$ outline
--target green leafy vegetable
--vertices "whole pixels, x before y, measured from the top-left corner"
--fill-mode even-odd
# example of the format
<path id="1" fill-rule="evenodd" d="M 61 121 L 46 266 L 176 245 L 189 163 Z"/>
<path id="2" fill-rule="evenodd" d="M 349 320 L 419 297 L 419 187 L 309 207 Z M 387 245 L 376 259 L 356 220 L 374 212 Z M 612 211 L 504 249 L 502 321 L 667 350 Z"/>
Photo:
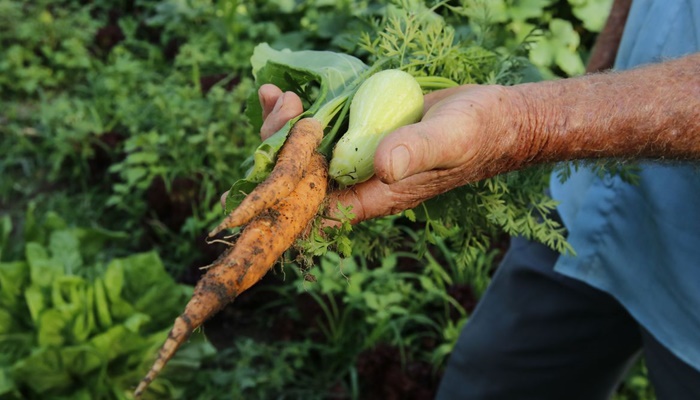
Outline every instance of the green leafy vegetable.
<path id="1" fill-rule="evenodd" d="M 157 254 L 150 252 L 114 259 L 106 264 L 93 258 L 100 247 L 93 245 L 106 236 L 119 237 L 123 235 L 98 230 L 71 228 L 53 218 L 54 228 L 35 226 L 35 233 L 46 240 L 26 243 L 24 260 L 0 262 L 0 373 L 0 399 L 86 398 L 119 399 L 128 398 L 133 384 L 149 365 L 154 349 L 167 335 L 167 328 L 191 293 L 191 288 L 176 284 L 165 270 Z M 214 353 L 211 345 L 201 342 L 195 346 L 197 355 L 190 354 L 190 367 L 194 372 L 204 359 Z M 169 382 L 167 377 L 153 391 L 155 396 L 174 397 L 173 380 Z M 0 239 L 6 242 L 8 235 L 2 235 Z"/>

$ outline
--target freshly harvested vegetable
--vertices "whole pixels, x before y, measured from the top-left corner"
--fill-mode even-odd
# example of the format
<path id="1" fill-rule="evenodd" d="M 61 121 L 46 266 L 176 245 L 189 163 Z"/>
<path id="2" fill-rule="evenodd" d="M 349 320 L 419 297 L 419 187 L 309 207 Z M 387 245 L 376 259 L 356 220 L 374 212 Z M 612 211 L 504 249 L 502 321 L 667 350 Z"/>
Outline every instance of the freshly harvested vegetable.
<path id="1" fill-rule="evenodd" d="M 241 226 L 249 222 L 259 213 L 273 205 L 276 200 L 284 198 L 294 190 L 301 179 L 311 158 L 323 136 L 323 131 L 318 120 L 311 118 L 306 118 L 298 121 L 291 130 L 284 146 L 279 153 L 276 163 L 269 177 L 244 198 L 240 205 L 235 209 L 213 230 L 209 233 L 209 237 L 213 237 L 221 231 L 225 229 Z"/>
<path id="2" fill-rule="evenodd" d="M 424 100 L 422 89 L 414 77 L 407 73 L 397 69 L 390 69 L 378 72 L 362 83 L 353 98 L 350 108 L 348 131 L 341 137 L 335 146 L 329 167 L 329 176 L 342 185 L 349 186 L 369 179 L 374 174 L 374 158 L 377 147 L 382 139 L 390 132 L 402 126 L 417 122 L 422 117 Z"/>
<path id="3" fill-rule="evenodd" d="M 327 167 L 324 157 L 318 153 L 313 152 L 302 179 L 290 194 L 278 200 L 275 205 L 259 214 L 243 231 L 234 246 L 230 248 L 217 259 L 196 286 L 193 296 L 182 315 L 177 318 L 151 369 L 139 384 L 134 395 L 139 397 L 194 330 L 239 295 L 261 279 L 304 230 L 317 213 L 326 195 L 327 189 Z M 320 125 L 316 125 L 314 129 L 320 129 Z"/>

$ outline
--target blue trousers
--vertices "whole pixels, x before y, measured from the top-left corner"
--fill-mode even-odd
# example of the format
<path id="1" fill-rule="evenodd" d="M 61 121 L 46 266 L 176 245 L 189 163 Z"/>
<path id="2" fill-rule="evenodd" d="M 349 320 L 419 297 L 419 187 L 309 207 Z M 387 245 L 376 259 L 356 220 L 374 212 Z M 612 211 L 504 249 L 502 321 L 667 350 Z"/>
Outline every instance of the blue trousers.
<path id="1" fill-rule="evenodd" d="M 628 368 L 643 351 L 649 374 L 659 400 L 700 400 L 700 372 L 677 358 L 636 322 L 613 297 L 586 284 L 554 272 L 553 267 L 558 255 L 546 246 L 515 237 L 510 248 L 495 274 L 492 282 L 466 325 L 451 355 L 436 399 L 501 400 L 597 400 L 609 399 Z"/>

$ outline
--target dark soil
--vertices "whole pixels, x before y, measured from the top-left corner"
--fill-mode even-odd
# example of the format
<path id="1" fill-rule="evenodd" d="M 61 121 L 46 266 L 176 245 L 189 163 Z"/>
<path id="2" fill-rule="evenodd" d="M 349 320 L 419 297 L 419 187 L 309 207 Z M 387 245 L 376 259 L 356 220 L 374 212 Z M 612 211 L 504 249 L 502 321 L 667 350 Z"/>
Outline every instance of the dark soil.
<path id="1" fill-rule="evenodd" d="M 121 143 L 125 140 L 125 136 L 121 133 L 116 131 L 109 131 L 96 136 L 96 139 L 92 145 L 93 156 L 88 161 L 91 181 L 95 183 L 103 181 L 109 167 L 120 160 L 124 156 L 119 154 L 118 150 Z"/>
<path id="2" fill-rule="evenodd" d="M 202 93 L 205 94 L 215 85 L 221 81 L 225 90 L 230 91 L 234 89 L 240 82 L 240 78 L 238 77 L 229 78 L 229 74 L 214 74 L 210 75 L 204 76 L 200 78 L 200 85 Z"/>
<path id="3" fill-rule="evenodd" d="M 357 363 L 358 374 L 365 387 L 366 400 L 428 400 L 434 398 L 439 378 L 433 374 L 429 362 L 409 361 L 404 367 L 401 362 L 400 352 L 397 348 L 386 345 L 379 345 L 372 349 L 364 352 L 359 357 Z"/>

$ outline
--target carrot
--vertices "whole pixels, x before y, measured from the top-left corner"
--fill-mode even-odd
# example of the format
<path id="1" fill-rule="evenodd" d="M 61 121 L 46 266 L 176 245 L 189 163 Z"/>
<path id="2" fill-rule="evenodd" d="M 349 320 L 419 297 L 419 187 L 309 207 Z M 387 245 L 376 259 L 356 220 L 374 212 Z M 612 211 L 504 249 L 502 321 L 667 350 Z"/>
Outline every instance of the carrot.
<path id="1" fill-rule="evenodd" d="M 319 144 L 323 136 L 320 122 L 312 118 L 304 118 L 295 123 L 285 143 L 280 151 L 274 168 L 266 180 L 261 183 L 249 194 L 243 200 L 220 224 L 209 233 L 209 237 L 213 237 L 222 230 L 244 225 L 261 212 L 270 207 L 277 201 L 290 194 L 298 184 L 316 148 Z"/>
<path id="2" fill-rule="evenodd" d="M 174 325 L 159 352 L 154 364 L 135 390 L 135 396 L 139 397 L 178 349 L 189 337 L 192 331 L 264 276 L 279 258 L 293 243 L 313 219 L 324 200 L 327 189 L 327 167 L 324 157 L 315 151 L 310 154 L 311 160 L 301 180 L 293 191 L 286 197 L 281 199 L 272 207 L 261 213 L 246 226 L 235 244 L 220 256 L 197 284 L 192 298 L 181 315 L 175 320 Z"/>

